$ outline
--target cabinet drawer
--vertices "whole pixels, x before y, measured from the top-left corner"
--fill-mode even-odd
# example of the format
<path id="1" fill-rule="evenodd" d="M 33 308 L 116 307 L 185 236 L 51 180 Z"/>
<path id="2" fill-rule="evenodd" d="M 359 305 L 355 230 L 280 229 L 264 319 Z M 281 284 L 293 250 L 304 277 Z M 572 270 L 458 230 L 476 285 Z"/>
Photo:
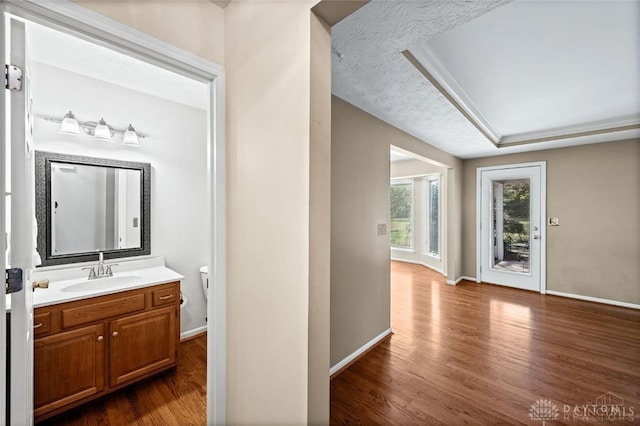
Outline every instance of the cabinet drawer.
<path id="1" fill-rule="evenodd" d="M 111 317 L 141 311 L 145 309 L 145 293 L 140 293 L 116 298 L 109 300 L 66 309 L 62 309 L 62 328 L 68 328 L 105 319 Z"/>
<path id="2" fill-rule="evenodd" d="M 44 312 L 40 313 L 34 314 L 33 320 L 34 336 L 36 337 L 44 335 L 51 331 L 51 312 Z"/>
<path id="3" fill-rule="evenodd" d="M 172 304 L 179 300 L 179 294 L 176 288 L 172 287 L 168 288 L 165 288 L 152 291 L 152 303 L 153 307 Z"/>

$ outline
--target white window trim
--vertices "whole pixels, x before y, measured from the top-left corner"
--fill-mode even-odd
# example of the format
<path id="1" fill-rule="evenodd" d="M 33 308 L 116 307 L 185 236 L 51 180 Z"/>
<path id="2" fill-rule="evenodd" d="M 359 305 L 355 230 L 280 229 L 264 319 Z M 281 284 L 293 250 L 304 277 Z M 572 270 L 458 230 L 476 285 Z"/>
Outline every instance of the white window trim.
<path id="1" fill-rule="evenodd" d="M 438 252 L 436 253 L 429 251 L 431 235 L 431 228 L 429 225 L 429 221 L 431 209 L 431 195 L 430 197 L 431 182 L 436 181 L 438 182 L 438 236 L 442 235 L 441 219 L 442 207 L 442 193 L 441 195 L 442 182 L 440 174 L 431 174 L 423 177 L 422 181 L 423 187 L 423 208 L 424 210 L 422 215 L 423 225 L 423 238 L 422 238 L 424 245 L 422 252 L 423 255 L 437 260 L 441 260 L 441 241 L 438 237 Z"/>
<path id="2" fill-rule="evenodd" d="M 411 253 L 415 253 L 415 228 L 414 224 L 415 220 L 415 185 L 413 179 L 391 179 L 390 186 L 406 184 L 410 184 L 411 188 L 411 205 L 410 222 L 411 232 L 410 247 L 397 247 L 391 246 L 391 250 Z M 391 222 L 389 225 L 389 235 L 391 231 Z"/>

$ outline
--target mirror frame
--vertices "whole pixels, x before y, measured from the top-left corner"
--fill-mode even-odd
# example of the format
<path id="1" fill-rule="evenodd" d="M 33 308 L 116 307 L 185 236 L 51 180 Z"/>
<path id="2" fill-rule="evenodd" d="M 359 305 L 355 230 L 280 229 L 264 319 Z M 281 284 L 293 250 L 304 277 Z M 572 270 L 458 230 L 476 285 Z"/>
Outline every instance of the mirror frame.
<path id="1" fill-rule="evenodd" d="M 51 252 L 51 162 L 80 165 L 101 166 L 126 169 L 139 170 L 141 174 L 141 247 L 121 249 L 103 250 L 104 258 L 109 259 L 134 256 L 149 255 L 151 246 L 150 237 L 151 173 L 151 164 L 74 155 L 40 151 L 35 151 L 35 207 L 38 230 L 37 241 L 37 249 L 42 261 L 41 267 L 47 266 L 85 262 L 98 260 L 99 252 L 84 252 L 55 255 Z"/>

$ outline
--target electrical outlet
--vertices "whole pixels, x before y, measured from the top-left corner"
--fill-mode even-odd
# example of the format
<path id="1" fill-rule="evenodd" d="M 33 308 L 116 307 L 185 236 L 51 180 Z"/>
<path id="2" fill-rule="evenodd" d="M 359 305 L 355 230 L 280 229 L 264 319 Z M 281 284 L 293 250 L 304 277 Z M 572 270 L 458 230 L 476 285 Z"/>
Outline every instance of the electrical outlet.
<path id="1" fill-rule="evenodd" d="M 377 227 L 377 234 L 378 236 L 382 236 L 387 234 L 387 225 L 385 224 L 378 224 Z"/>
<path id="2" fill-rule="evenodd" d="M 548 217 L 548 222 L 549 226 L 559 226 L 559 218 L 551 217 L 549 219 Z"/>

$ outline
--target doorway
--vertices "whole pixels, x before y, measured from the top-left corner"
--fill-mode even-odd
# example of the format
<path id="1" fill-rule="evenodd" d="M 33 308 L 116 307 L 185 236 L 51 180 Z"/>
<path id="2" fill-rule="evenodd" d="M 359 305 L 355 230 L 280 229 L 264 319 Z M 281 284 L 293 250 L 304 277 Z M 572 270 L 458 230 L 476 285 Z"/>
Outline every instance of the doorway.
<path id="1" fill-rule="evenodd" d="M 389 234 L 391 253 L 391 260 L 420 264 L 446 276 L 447 235 L 446 231 L 448 218 L 447 209 L 448 198 L 447 193 L 447 168 L 434 161 L 391 145 L 390 154 L 390 213 Z"/>
<path id="2" fill-rule="evenodd" d="M 221 267 L 224 263 L 222 232 L 224 225 L 224 208 L 218 200 L 223 199 L 224 188 L 222 184 L 224 159 L 222 126 L 224 101 L 222 95 L 224 71 L 221 67 L 134 30 L 115 23 L 72 3 L 59 3 L 26 1 L 18 3 L 3 3 L 3 22 L 21 22 L 39 24 L 77 38 L 97 44 L 163 69 L 200 82 L 203 86 L 208 106 L 203 130 L 206 146 L 203 150 L 205 154 L 199 157 L 204 164 L 203 183 L 205 187 L 200 206 L 206 212 L 209 230 L 204 237 L 211 253 L 204 262 L 208 264 L 213 285 L 209 289 L 209 300 L 217 300 L 207 306 L 209 354 L 210 366 L 208 370 L 207 414 L 210 422 L 223 423 L 225 414 L 224 373 L 226 368 L 223 356 L 218 355 L 225 350 L 224 274 Z M 32 368 L 16 369 L 12 377 L 10 392 L 12 400 L 20 398 L 23 393 L 26 407 L 31 394 L 27 386 Z M 19 317 L 30 318 L 32 306 L 21 306 L 17 305 L 12 306 L 13 326 Z M 30 424 L 30 409 L 12 411 L 12 422 Z M 6 349 L 3 349 L 0 358 L 0 384 L 4 383 Z M 25 346 L 32 342 L 29 332 L 31 326 L 25 320 Z M 7 122 L 4 116 L 2 125 L 13 130 L 22 127 Z M 4 176 L 7 163 L 3 161 L 0 167 L 0 173 Z M 24 47 L 20 53 L 12 46 L 12 53 L 29 54 Z M 22 115 L 20 110 L 15 108 L 11 117 Z M 4 302 L 0 306 L 0 314 L 4 320 Z M 6 214 L 3 207 L 1 220 L 4 224 Z M 5 405 L 0 403 L 0 415 L 4 412 Z M 28 288 L 30 284 L 26 278 L 23 286 Z M 0 332 L 5 330 L 1 323 Z M 21 238 L 27 242 L 31 238 Z M 7 92 L 2 98 L 3 103 Z"/>
<path id="3" fill-rule="evenodd" d="M 479 168 L 477 174 L 478 213 L 477 217 L 478 247 L 478 276 L 480 281 L 545 293 L 545 230 L 543 222 L 545 215 L 546 163 L 540 162 L 495 167 Z"/>

